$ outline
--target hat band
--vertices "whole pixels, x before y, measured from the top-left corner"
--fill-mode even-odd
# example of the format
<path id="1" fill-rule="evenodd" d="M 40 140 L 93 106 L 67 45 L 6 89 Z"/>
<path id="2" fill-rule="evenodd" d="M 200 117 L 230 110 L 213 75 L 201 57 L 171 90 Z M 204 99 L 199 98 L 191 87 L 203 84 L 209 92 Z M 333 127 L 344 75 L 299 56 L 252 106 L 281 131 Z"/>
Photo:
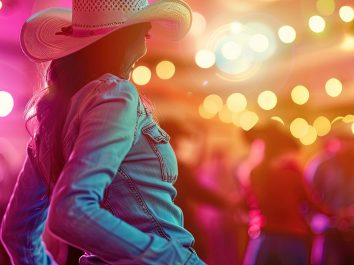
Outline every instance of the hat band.
<path id="1" fill-rule="evenodd" d="M 86 29 L 82 29 L 74 28 L 71 26 L 67 26 L 69 27 L 63 27 L 60 32 L 56 32 L 55 35 L 62 35 L 78 37 L 86 37 L 98 35 L 102 35 L 110 32 L 114 30 L 114 28 L 109 28 L 91 29 L 92 30 Z"/>
<path id="2" fill-rule="evenodd" d="M 89 36 L 100 35 L 108 33 L 114 30 L 114 28 L 107 28 L 93 29 L 89 30 L 85 29 L 79 29 L 75 28 L 74 27 L 72 36 L 79 37 L 85 37 Z"/>

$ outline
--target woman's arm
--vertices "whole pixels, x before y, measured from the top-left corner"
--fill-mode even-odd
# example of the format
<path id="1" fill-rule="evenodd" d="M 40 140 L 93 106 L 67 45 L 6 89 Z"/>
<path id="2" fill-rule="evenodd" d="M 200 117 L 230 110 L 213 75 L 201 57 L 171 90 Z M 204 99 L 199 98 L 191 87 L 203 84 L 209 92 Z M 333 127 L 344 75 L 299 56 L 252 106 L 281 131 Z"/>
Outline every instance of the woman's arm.
<path id="1" fill-rule="evenodd" d="M 61 174 L 54 190 L 48 220 L 50 230 L 56 235 L 71 244 L 76 246 L 97 256 L 109 264 L 121 264 L 125 263 L 132 264 L 185 264 L 192 253 L 184 248 L 177 242 L 167 240 L 158 236 L 144 233 L 127 223 L 114 216 L 108 211 L 100 207 L 104 194 L 105 189 L 112 181 L 120 165 L 130 149 L 133 143 L 135 133 L 137 118 L 138 94 L 135 88 L 127 81 L 115 81 L 107 81 L 100 86 L 102 91 L 98 92 L 94 99 L 86 106 L 82 114 L 79 134 L 69 158 Z"/>
<path id="2" fill-rule="evenodd" d="M 28 144 L 26 160 L 20 173 L 13 193 L 9 203 L 2 223 L 1 232 L 1 239 L 11 258 L 12 264 L 17 265 L 46 265 L 53 264 L 52 260 L 47 254 L 44 248 L 41 237 L 47 215 L 48 202 L 47 185 L 36 169 L 31 150 Z"/>

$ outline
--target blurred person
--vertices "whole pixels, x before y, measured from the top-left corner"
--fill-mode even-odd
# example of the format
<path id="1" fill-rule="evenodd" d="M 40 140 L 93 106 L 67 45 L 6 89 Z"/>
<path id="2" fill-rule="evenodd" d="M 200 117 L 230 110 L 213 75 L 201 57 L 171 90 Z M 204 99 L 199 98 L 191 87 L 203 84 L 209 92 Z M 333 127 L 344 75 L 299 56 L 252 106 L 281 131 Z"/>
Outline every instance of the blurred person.
<path id="1" fill-rule="evenodd" d="M 0 222 L 2 221 L 11 193 L 12 190 L 15 183 L 15 175 L 8 161 L 8 159 L 6 159 L 5 153 L 0 153 L 0 208 Z M 0 264 L 3 265 L 11 265 L 10 260 L 7 253 L 4 248 L 2 244 L 0 244 Z"/>
<path id="2" fill-rule="evenodd" d="M 238 197 L 229 196 L 216 187 L 211 187 L 203 184 L 198 177 L 197 173 L 205 157 L 205 128 L 200 124 L 195 124 L 195 122 L 182 121 L 175 119 L 170 119 L 161 122 L 160 125 L 165 129 L 167 133 L 171 135 L 171 144 L 174 148 L 178 160 L 179 176 L 175 185 L 178 191 L 175 203 L 181 207 L 184 213 L 184 222 L 185 226 L 195 237 L 195 243 L 194 247 L 198 254 L 209 264 L 217 264 L 212 262 L 210 256 L 214 255 L 218 250 L 214 248 L 207 248 L 211 243 L 208 241 L 210 240 L 206 233 L 213 233 L 214 231 L 203 229 L 201 218 L 198 214 L 198 210 L 201 205 L 209 205 L 218 209 L 227 210 L 234 208 L 238 201 Z M 234 248 L 228 254 L 228 249 L 224 248 L 218 254 L 227 257 L 234 254 Z M 223 236 L 225 238 L 229 236 L 226 232 Z M 222 230 L 221 225 L 216 230 Z M 230 249 L 233 247 L 231 244 Z"/>
<path id="3" fill-rule="evenodd" d="M 139 95 L 138 91 L 129 80 L 134 64 L 147 53 L 146 39 L 162 30 L 162 36 L 179 38 L 185 35 L 191 24 L 191 9 L 185 2 L 178 0 L 164 0 L 151 4 L 143 0 L 119 0 L 93 1 L 73 0 L 73 9 L 52 8 L 36 13 L 25 22 L 21 34 L 21 42 L 24 53 L 35 62 L 50 62 L 47 74 L 48 87 L 32 98 L 27 111 L 27 121 L 33 121 L 33 131 L 31 139 L 27 146 L 27 156 L 2 223 L 1 237 L 14 265 L 39 264 L 43 265 L 56 263 L 45 249 L 41 237 L 46 221 L 50 232 L 67 243 L 86 252 L 79 260 L 80 264 L 204 264 L 192 248 L 194 238 L 182 225 L 183 216 L 180 208 L 173 203 L 176 191 L 173 185 L 177 177 L 177 161 L 169 142 L 169 136 L 157 124 L 153 118 L 151 108 Z"/>
<path id="4" fill-rule="evenodd" d="M 258 143 L 255 147 L 264 152 L 262 156 L 257 152 L 256 164 L 249 172 L 249 180 L 242 183 L 248 184 L 247 199 L 250 210 L 250 219 L 249 234 L 251 238 L 248 251 L 244 261 L 244 265 L 284 265 L 304 265 L 309 264 L 312 233 L 310 228 L 305 219 L 304 205 L 308 205 L 321 212 L 329 213 L 326 208 L 319 204 L 310 193 L 308 186 L 305 184 L 302 171 L 297 162 L 297 154 L 299 150 L 299 146 L 295 139 L 274 122 L 270 122 L 262 128 L 256 128 L 244 134 L 248 142 L 263 141 L 263 145 Z M 259 157 L 264 157 L 260 162 Z"/>
<path id="5" fill-rule="evenodd" d="M 238 256 L 237 264 L 242 264 L 245 257 L 246 252 L 247 248 L 251 249 L 255 249 L 258 242 L 256 241 L 252 241 L 252 247 L 249 243 L 249 227 L 254 227 L 258 228 L 257 223 L 259 220 L 253 217 L 259 216 L 257 208 L 255 206 L 256 212 L 249 211 L 247 204 L 248 195 L 250 184 L 250 174 L 253 169 L 263 160 L 264 150 L 264 141 L 257 139 L 249 143 L 249 148 L 248 153 L 239 163 L 235 171 L 235 176 L 236 180 L 239 184 L 240 195 L 244 198 L 244 203 L 239 206 L 242 206 L 238 208 L 238 213 L 236 217 L 238 225 L 238 232 L 237 241 L 238 249 L 237 258 Z M 249 224 L 250 220 L 252 220 L 253 224 Z M 257 229 L 253 232 L 260 232 Z"/>
<path id="6" fill-rule="evenodd" d="M 316 215 L 312 218 L 315 229 L 321 224 L 320 230 L 317 232 L 324 234 L 324 240 L 316 260 L 316 264 L 327 265 L 345 265 L 354 264 L 354 169 L 352 160 L 354 156 L 354 140 L 352 136 L 347 136 L 339 134 L 335 132 L 324 140 L 323 150 L 315 157 L 310 161 L 306 169 L 306 175 L 311 184 L 319 200 L 329 208 L 334 213 L 334 218 L 326 218 L 326 216 Z"/>
<path id="7" fill-rule="evenodd" d="M 205 159 L 202 164 L 198 169 L 197 174 L 197 178 L 201 186 L 206 189 L 211 190 L 215 193 L 231 202 L 229 208 L 215 203 L 211 204 L 206 201 L 200 203 L 196 211 L 200 228 L 203 232 L 204 236 L 204 240 L 207 252 L 206 260 L 209 265 L 228 264 L 236 264 L 238 259 L 237 230 L 235 218 L 237 209 L 241 205 L 243 200 L 239 193 L 237 184 L 234 177 L 234 163 L 226 146 L 216 146 L 212 151 L 209 159 Z"/>
<path id="8" fill-rule="evenodd" d="M 15 183 L 15 180 L 14 173 L 8 161 L 3 153 L 0 153 L 0 191 L 1 189 L 0 196 L 0 218 L 1 216 L 1 219 L 5 212 L 7 204 L 11 195 L 13 187 Z"/>

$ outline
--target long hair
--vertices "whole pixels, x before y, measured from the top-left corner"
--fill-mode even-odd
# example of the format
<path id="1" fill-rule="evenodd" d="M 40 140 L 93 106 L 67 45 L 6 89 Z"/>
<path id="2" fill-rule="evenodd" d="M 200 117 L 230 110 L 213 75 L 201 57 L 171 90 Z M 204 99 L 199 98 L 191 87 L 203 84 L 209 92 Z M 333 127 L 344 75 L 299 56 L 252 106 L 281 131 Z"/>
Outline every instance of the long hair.
<path id="1" fill-rule="evenodd" d="M 49 186 L 49 194 L 51 193 L 51 189 L 56 182 L 65 164 L 62 138 L 63 130 L 70 104 L 70 100 L 75 93 L 88 82 L 107 72 L 118 74 L 126 68 L 131 66 L 124 65 L 125 61 L 125 54 L 132 42 L 136 41 L 136 37 L 141 27 L 139 24 L 115 32 L 87 47 L 67 56 L 51 61 L 46 74 L 46 80 L 47 86 L 43 89 L 39 89 L 32 97 L 26 106 L 25 113 L 26 127 L 32 138 L 32 146 L 38 158 L 41 151 L 46 150 L 48 156 L 45 156 L 48 160 L 46 165 L 48 169 L 48 174 L 41 173 Z M 114 48 L 114 60 L 111 56 L 111 53 Z M 120 47 L 114 47 L 118 42 Z M 40 164 L 36 166 L 41 170 Z M 31 130 L 29 125 L 31 123 Z"/>

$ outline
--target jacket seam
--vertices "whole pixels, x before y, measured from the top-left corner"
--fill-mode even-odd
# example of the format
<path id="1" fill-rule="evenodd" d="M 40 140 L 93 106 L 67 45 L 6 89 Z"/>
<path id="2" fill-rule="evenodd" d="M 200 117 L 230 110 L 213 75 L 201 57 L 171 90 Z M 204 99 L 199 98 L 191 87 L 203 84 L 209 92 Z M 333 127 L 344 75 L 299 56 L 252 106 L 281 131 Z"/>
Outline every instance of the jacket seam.
<path id="1" fill-rule="evenodd" d="M 158 158 L 158 159 L 160 163 L 160 171 L 161 169 L 162 180 L 166 182 L 174 182 L 177 178 L 177 176 L 168 176 L 165 162 L 161 154 L 156 145 L 154 140 L 149 136 L 146 137 L 150 146 Z M 153 123 L 155 122 L 151 122 L 142 129 L 147 128 L 148 128 L 152 126 L 157 126 Z M 145 133 L 142 134 L 146 135 Z M 162 136 L 166 137 L 165 135 Z"/>
<path id="2" fill-rule="evenodd" d="M 139 115 L 140 102 L 140 98 L 138 101 L 137 112 L 138 115 L 137 116 L 134 129 L 133 143 L 132 147 L 133 146 L 136 144 L 137 140 L 137 133 L 138 129 L 139 119 L 141 115 Z"/>
<path id="3" fill-rule="evenodd" d="M 110 186 L 108 186 L 105 191 L 104 194 L 104 199 L 102 203 L 102 205 L 105 209 L 109 210 L 112 214 L 118 217 L 119 217 L 119 213 L 116 209 L 115 210 L 112 206 L 109 201 L 108 196 L 110 190 Z"/>
<path id="4" fill-rule="evenodd" d="M 149 209 L 143 197 L 139 191 L 138 187 L 135 184 L 132 178 L 120 167 L 118 170 L 119 172 L 123 177 L 123 178 L 127 183 L 130 190 L 133 194 L 137 203 L 141 206 L 142 210 L 146 213 L 152 222 L 155 230 L 159 235 L 169 240 L 170 240 L 170 238 L 161 225 Z"/>
<path id="5" fill-rule="evenodd" d="M 168 179 L 167 174 L 165 168 L 165 164 L 162 156 L 160 152 L 156 146 L 154 141 L 149 137 L 147 137 L 147 139 L 150 145 L 154 152 L 157 156 L 161 166 L 160 167 L 161 172 L 162 176 L 162 180 L 167 181 Z"/>

